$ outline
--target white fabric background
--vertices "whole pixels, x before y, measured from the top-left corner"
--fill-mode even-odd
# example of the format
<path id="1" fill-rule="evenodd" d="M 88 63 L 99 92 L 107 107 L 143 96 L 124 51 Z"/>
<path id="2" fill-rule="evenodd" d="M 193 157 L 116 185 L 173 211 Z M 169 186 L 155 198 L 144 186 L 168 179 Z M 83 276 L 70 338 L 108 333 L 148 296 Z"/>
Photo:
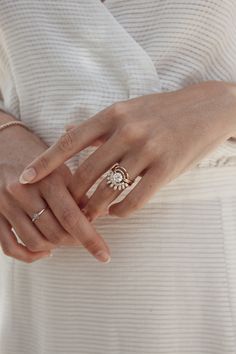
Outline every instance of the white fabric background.
<path id="1" fill-rule="evenodd" d="M 109 243 L 112 253 L 112 262 L 106 265 L 98 263 L 82 248 L 64 247 L 55 251 L 52 258 L 28 265 L 0 254 L 0 311 L 1 315 L 0 354 L 142 354 L 235 354 L 235 315 L 236 193 L 236 146 L 234 142 L 227 141 L 191 171 L 181 176 L 156 194 L 146 207 L 128 219 L 102 218 L 96 221 L 97 228 Z M 236 38 L 235 27 L 236 5 L 234 1 L 208 0 L 145 0 L 108 0 L 103 4 L 97 0 L 64 1 L 32 0 L 0 0 L 0 75 L 1 107 L 26 123 L 49 144 L 53 143 L 63 131 L 66 123 L 83 121 L 115 101 L 127 99 L 151 92 L 171 91 L 203 80 L 222 80 L 235 82 Z M 78 164 L 79 160 L 88 156 L 86 152 L 71 160 L 70 165 L 73 170 Z"/>

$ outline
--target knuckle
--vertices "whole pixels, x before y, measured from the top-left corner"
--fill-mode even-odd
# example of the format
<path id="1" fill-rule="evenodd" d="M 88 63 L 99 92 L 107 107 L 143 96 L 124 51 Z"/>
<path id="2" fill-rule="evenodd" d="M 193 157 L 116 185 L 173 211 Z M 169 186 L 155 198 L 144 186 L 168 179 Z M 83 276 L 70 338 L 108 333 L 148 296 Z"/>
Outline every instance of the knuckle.
<path id="1" fill-rule="evenodd" d="M 12 182 L 11 182 L 6 185 L 6 191 L 10 194 L 14 196 L 16 196 L 20 194 L 21 194 L 22 191 L 24 187 L 23 186 L 23 185 L 16 181 Z"/>
<path id="2" fill-rule="evenodd" d="M 33 239 L 27 239 L 29 240 L 25 240 L 25 242 L 24 242 L 29 250 L 33 252 L 35 252 L 45 250 L 45 245 L 42 241 Z"/>
<path id="3" fill-rule="evenodd" d="M 139 128 L 134 126 L 131 122 L 123 124 L 119 129 L 119 131 L 118 133 L 122 141 L 129 144 L 133 143 L 139 140 L 142 136 L 142 132 Z"/>
<path id="4" fill-rule="evenodd" d="M 62 215 L 62 219 L 63 223 L 67 229 L 71 230 L 75 228 L 78 223 L 78 215 L 76 215 L 74 211 L 68 208 L 69 209 L 64 209 Z"/>
<path id="5" fill-rule="evenodd" d="M 68 244 L 66 243 L 70 242 L 77 241 L 75 240 L 71 237 L 67 237 L 69 236 L 65 234 L 61 234 L 60 237 L 59 244 L 61 245 Z"/>
<path id="6" fill-rule="evenodd" d="M 91 165 L 87 163 L 83 163 L 79 168 L 78 173 L 77 171 L 76 180 L 77 178 L 79 182 L 83 184 L 87 184 L 88 183 L 88 179 L 94 169 Z"/>
<path id="7" fill-rule="evenodd" d="M 3 243 L 2 241 L 1 246 L 2 250 L 5 255 L 9 257 L 16 258 L 14 259 L 20 260 L 26 263 L 31 263 L 36 260 L 35 259 L 33 255 L 29 254 L 27 254 L 23 256 L 18 255 L 17 248 L 16 246 L 7 243 Z"/>
<path id="8" fill-rule="evenodd" d="M 12 210 L 12 201 L 11 203 L 9 196 L 9 194 L 5 189 L 1 191 L 0 203 L 0 207 L 1 211 L 6 211 L 4 212 L 10 214 Z"/>
<path id="9" fill-rule="evenodd" d="M 126 203 L 124 208 L 121 208 L 120 211 L 122 217 L 127 217 L 134 212 L 139 209 L 139 201 L 135 198 L 130 198 L 128 199 L 127 199 L 125 203 Z"/>
<path id="10" fill-rule="evenodd" d="M 48 183 L 50 184 L 57 185 L 57 186 L 62 183 L 63 177 L 59 170 L 55 170 L 52 174 L 47 177 Z"/>
<path id="11" fill-rule="evenodd" d="M 47 177 L 45 178 L 41 181 L 39 182 L 40 184 L 41 189 L 45 196 L 46 195 L 48 197 L 54 194 L 52 193 L 55 193 L 55 185 L 53 184 L 51 179 Z"/>
<path id="12" fill-rule="evenodd" d="M 84 247 L 90 251 L 94 254 L 99 250 L 100 250 L 100 242 L 95 238 L 89 237 L 91 238 L 88 238 L 84 241 L 83 242 Z"/>
<path id="13" fill-rule="evenodd" d="M 126 218 L 130 216 L 131 213 L 132 215 L 132 211 L 125 210 L 125 209 L 120 208 L 118 209 L 113 211 L 112 214 L 118 217 L 122 218 Z"/>
<path id="14" fill-rule="evenodd" d="M 143 146 L 142 151 L 145 157 L 153 156 L 153 158 L 156 154 L 157 148 L 156 143 L 150 140 L 151 141 L 147 141 Z"/>
<path id="15" fill-rule="evenodd" d="M 61 240 L 60 236 L 52 232 L 47 235 L 48 240 L 54 244 L 56 244 L 56 245 L 60 243 L 61 241 Z"/>
<path id="16" fill-rule="evenodd" d="M 29 264 L 34 262 L 35 261 L 37 260 L 31 255 L 29 255 L 25 256 L 22 260 L 23 262 L 28 263 L 29 263 Z"/>
<path id="17" fill-rule="evenodd" d="M 86 210 L 85 215 L 85 216 L 90 218 L 91 217 L 95 217 L 93 216 L 99 215 L 102 208 L 96 205 L 93 204 L 95 203 L 88 203 L 86 207 L 87 212 Z"/>
<path id="18" fill-rule="evenodd" d="M 55 193 L 62 184 L 62 180 L 61 176 L 57 173 L 54 172 L 54 173 L 48 176 L 40 181 L 40 186 L 43 192 L 48 196 L 54 195 Z"/>
<path id="19" fill-rule="evenodd" d="M 43 170 L 43 171 L 47 171 L 49 163 L 48 164 L 48 160 L 45 156 L 41 156 L 37 161 L 37 165 L 36 169 Z"/>
<path id="20" fill-rule="evenodd" d="M 59 147 L 62 152 L 71 152 L 69 151 L 73 150 L 75 138 L 75 134 L 73 130 L 70 130 L 66 132 L 59 138 L 58 145 Z"/>
<path id="21" fill-rule="evenodd" d="M 10 244 L 6 243 L 2 243 L 1 246 L 4 254 L 8 256 L 13 257 L 14 255 L 14 249 Z"/>
<path id="22" fill-rule="evenodd" d="M 47 236 L 48 240 L 54 244 L 57 244 L 55 245 L 62 243 L 64 241 L 65 237 L 66 236 L 60 235 L 60 234 L 53 231 L 49 232 Z"/>
<path id="23" fill-rule="evenodd" d="M 4 199 L 6 197 L 8 193 L 7 194 L 6 187 L 2 185 L 0 187 L 0 203 L 3 197 Z"/>
<path id="24" fill-rule="evenodd" d="M 172 164 L 171 163 L 170 159 L 165 155 L 161 155 L 156 162 L 155 167 L 156 171 L 160 174 L 164 176 L 166 174 L 167 174 Z"/>
<path id="25" fill-rule="evenodd" d="M 118 119 L 126 116 L 127 110 L 126 105 L 123 101 L 120 101 L 113 103 L 110 108 L 110 112 L 112 116 L 114 119 L 118 118 Z"/>

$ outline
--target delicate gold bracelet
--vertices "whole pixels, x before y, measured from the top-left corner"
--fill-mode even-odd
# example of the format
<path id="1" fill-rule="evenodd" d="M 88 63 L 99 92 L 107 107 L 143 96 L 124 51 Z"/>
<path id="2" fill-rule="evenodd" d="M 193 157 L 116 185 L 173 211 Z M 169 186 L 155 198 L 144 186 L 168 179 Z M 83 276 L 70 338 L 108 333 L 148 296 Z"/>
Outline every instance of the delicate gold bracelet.
<path id="1" fill-rule="evenodd" d="M 12 121 L 8 122 L 4 124 L 0 125 L 0 131 L 5 129 L 11 126 L 15 125 L 19 125 L 25 128 L 30 131 L 29 127 L 26 125 L 21 121 Z"/>

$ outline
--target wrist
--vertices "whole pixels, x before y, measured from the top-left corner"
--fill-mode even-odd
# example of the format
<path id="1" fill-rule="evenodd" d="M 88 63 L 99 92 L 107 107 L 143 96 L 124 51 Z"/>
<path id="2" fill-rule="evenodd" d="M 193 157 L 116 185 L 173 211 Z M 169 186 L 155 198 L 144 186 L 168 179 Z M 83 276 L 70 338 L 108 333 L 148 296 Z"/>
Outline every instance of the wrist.
<path id="1" fill-rule="evenodd" d="M 10 114 L 5 112 L 1 110 L 0 111 L 0 125 L 13 121 L 16 121 L 16 118 Z"/>
<path id="2" fill-rule="evenodd" d="M 21 120 L 17 119 L 13 116 L 1 110 L 0 111 L 0 133 L 1 135 L 2 131 L 14 128 L 18 128 L 20 127 L 30 131 L 29 127 L 23 122 Z"/>
<path id="3" fill-rule="evenodd" d="M 230 118 L 229 135 L 229 139 L 236 141 L 236 84 L 232 83 L 222 83 L 224 84 L 225 94 L 225 102 L 227 106 L 226 108 L 226 112 L 230 115 L 228 117 Z"/>
<path id="4" fill-rule="evenodd" d="M 210 129 L 209 133 L 213 136 L 221 136 L 222 141 L 225 141 L 236 135 L 236 85 L 222 81 L 206 81 L 192 86 L 196 88 L 197 106 L 197 111 L 199 114 L 199 111 L 205 113 L 199 115 L 199 119 L 202 120 L 203 127 L 205 126 L 206 129 Z"/>
<path id="5" fill-rule="evenodd" d="M 17 120 L 14 120 L 10 121 L 6 123 L 4 123 L 0 125 L 0 133 L 1 131 L 14 126 L 16 127 L 17 126 L 19 127 L 20 126 L 29 131 L 30 130 L 26 124 L 21 121 Z"/>

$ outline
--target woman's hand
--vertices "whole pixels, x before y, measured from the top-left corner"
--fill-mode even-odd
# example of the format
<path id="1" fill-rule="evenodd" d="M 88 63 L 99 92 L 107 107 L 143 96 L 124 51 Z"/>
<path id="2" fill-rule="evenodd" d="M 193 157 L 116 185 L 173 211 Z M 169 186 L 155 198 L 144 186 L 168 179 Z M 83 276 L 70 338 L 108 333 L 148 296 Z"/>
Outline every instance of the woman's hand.
<path id="1" fill-rule="evenodd" d="M 29 186 L 25 186 L 19 183 L 19 178 L 24 166 L 37 156 L 44 151 L 47 147 L 41 140 L 32 133 L 23 128 L 15 125 L 0 132 L 0 212 L 0 244 L 5 254 L 26 262 L 31 262 L 48 255 L 50 250 L 61 245 L 77 245 L 82 243 L 88 250 L 91 254 L 95 255 L 99 251 L 105 251 L 109 253 L 108 247 L 102 238 L 95 230 L 80 210 L 68 190 L 67 187 L 71 179 L 71 174 L 68 168 L 63 164 L 48 177 L 34 185 Z M 40 218 L 33 223 L 31 219 L 33 215 L 43 209 L 46 205 L 47 207 Z M 24 245 L 20 244 L 11 230 L 12 227 Z"/>
<path id="2" fill-rule="evenodd" d="M 108 213 L 123 217 L 128 215 L 143 206 L 153 194 L 166 184 L 188 169 L 226 140 L 236 132 L 236 103 L 235 90 L 232 85 L 221 82 L 206 82 L 173 92 L 160 94 L 152 94 L 113 104 L 78 126 L 70 129 L 52 146 L 28 166 L 21 178 L 21 183 L 33 183 L 48 175 L 66 160 L 86 147 L 100 141 L 101 145 L 83 162 L 74 175 L 69 187 L 72 194 L 78 203 L 99 177 L 116 162 L 127 169 L 131 178 L 142 176 L 140 180 L 126 197 L 118 203 L 111 205 Z M 85 208 L 86 215 L 91 220 L 104 213 L 122 191 L 110 189 L 104 178 L 90 198 Z"/>

